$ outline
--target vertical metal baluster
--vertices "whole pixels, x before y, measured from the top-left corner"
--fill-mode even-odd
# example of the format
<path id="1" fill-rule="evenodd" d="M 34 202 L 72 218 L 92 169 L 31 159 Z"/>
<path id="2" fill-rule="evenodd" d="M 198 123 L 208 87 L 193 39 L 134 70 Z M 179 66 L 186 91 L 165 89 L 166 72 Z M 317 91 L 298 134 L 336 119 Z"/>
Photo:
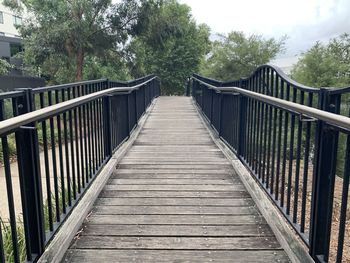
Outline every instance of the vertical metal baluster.
<path id="1" fill-rule="evenodd" d="M 307 193 L 308 175 L 309 171 L 308 166 L 309 168 L 309 157 L 311 134 L 311 123 L 307 121 L 306 126 L 306 136 L 305 134 L 306 140 L 305 145 L 304 162 L 303 183 L 302 198 L 301 211 L 301 215 L 300 232 L 304 234 L 305 226 L 305 219 L 306 207 Z M 308 106 L 312 108 L 313 98 L 313 94 L 310 92 L 308 95 Z"/>
<path id="2" fill-rule="evenodd" d="M 95 174 L 94 156 L 93 137 L 92 118 L 92 102 L 88 102 L 90 103 L 87 103 L 87 124 L 88 138 L 88 142 L 89 162 L 89 175 L 91 179 L 94 174 Z M 91 94 L 91 86 L 89 83 L 87 86 L 88 93 Z"/>
<path id="3" fill-rule="evenodd" d="M 250 98 L 247 98 L 247 124 L 245 140 L 245 147 L 244 160 L 249 164 L 250 149 L 249 147 L 250 147 L 249 141 L 250 131 L 251 128 L 250 127 L 251 118 L 250 114 L 251 110 L 250 103 Z"/>
<path id="4" fill-rule="evenodd" d="M 271 160 L 271 149 L 272 131 L 272 118 L 273 108 L 270 104 L 269 109 L 268 115 L 269 121 L 268 129 L 267 148 L 267 158 L 266 177 L 266 186 L 267 188 L 269 184 Z M 271 95 L 273 96 L 273 87 L 271 91 L 272 93 Z M 272 81 L 271 83 L 273 83 Z"/>
<path id="5" fill-rule="evenodd" d="M 89 182 L 89 172 L 90 174 L 89 165 L 89 159 L 87 142 L 88 138 L 87 140 L 87 103 L 82 106 L 82 115 L 84 135 L 83 137 L 84 141 L 84 145 L 85 163 L 84 171 L 85 173 L 85 181 L 87 185 Z M 82 86 L 82 96 L 85 95 L 85 86 Z"/>
<path id="6" fill-rule="evenodd" d="M 294 147 L 294 143 L 295 123 L 295 115 L 293 114 L 292 113 L 291 118 L 290 135 L 289 154 L 288 176 L 288 180 L 287 197 L 287 203 L 286 212 L 288 216 L 290 214 L 291 202 L 291 193 L 292 183 L 293 167 Z M 293 102 L 296 102 L 297 93 L 297 89 L 293 86 Z"/>
<path id="7" fill-rule="evenodd" d="M 96 131 L 94 127 L 95 118 L 94 117 L 94 113 L 95 107 L 94 109 L 95 100 L 90 102 L 90 119 L 91 137 L 91 143 L 92 159 L 93 171 L 93 175 L 96 173 L 97 169 L 97 165 L 96 148 L 96 144 L 95 137 Z M 94 84 L 91 84 L 90 87 L 91 92 L 89 93 L 93 93 L 94 91 Z"/>
<path id="8" fill-rule="evenodd" d="M 264 116 L 262 111 L 263 103 L 259 101 L 258 102 L 258 126 L 257 133 L 258 131 L 257 141 L 257 145 L 258 149 L 256 158 L 257 162 L 257 165 L 256 172 L 258 176 L 258 178 L 261 178 L 260 170 L 261 166 L 262 145 L 262 130 L 263 122 L 262 120 Z M 263 71 L 259 70 L 258 79 L 258 87 L 259 93 L 262 93 L 264 88 L 263 86 L 262 79 L 262 72 Z"/>
<path id="9" fill-rule="evenodd" d="M 81 178 L 82 188 L 85 188 L 85 182 L 88 183 L 87 177 L 86 174 L 87 172 L 85 167 L 87 167 L 87 158 L 85 140 L 86 135 L 85 132 L 85 105 L 83 104 L 84 105 L 78 107 L 79 133 L 80 152 L 81 160 Z M 83 90 L 82 92 L 83 86 L 79 86 L 77 90 L 78 94 L 79 98 L 83 92 Z"/>
<path id="10" fill-rule="evenodd" d="M 7 136 L 3 136 L 1 137 L 3 156 L 3 161 L 5 176 L 7 194 L 8 206 L 9 214 L 10 218 L 11 238 L 13 250 L 13 259 L 15 263 L 21 262 L 19 254 L 18 241 L 16 221 L 16 215 L 14 201 L 12 182 L 12 178 L 10 164 L 8 143 Z M 4 101 L 0 99 L 0 121 L 4 120 Z M 29 261 L 31 258 L 30 239 L 26 238 L 27 242 L 26 247 L 27 245 L 27 257 Z"/>
<path id="11" fill-rule="evenodd" d="M 50 124 L 50 130 L 51 148 L 52 160 L 53 172 L 55 201 L 55 207 L 56 221 L 60 223 L 60 219 L 59 196 L 59 189 L 58 176 L 57 165 L 56 152 L 55 131 L 54 119 L 52 116 L 49 120 Z M 52 92 L 48 90 L 48 104 L 49 106 L 53 104 L 52 101 Z"/>
<path id="12" fill-rule="evenodd" d="M 62 143 L 62 137 L 61 132 L 62 134 L 61 127 L 61 116 L 59 115 L 58 114 L 56 119 L 57 121 L 58 142 L 59 154 L 60 169 L 61 193 L 62 207 L 62 211 L 65 215 L 66 211 L 66 207 L 65 184 L 64 179 L 65 181 L 64 172 L 63 156 Z M 60 102 L 59 99 L 59 93 L 57 89 L 55 92 L 56 104 Z"/>
<path id="13" fill-rule="evenodd" d="M 278 123 L 278 129 L 277 148 L 277 161 L 276 180 L 276 184 L 275 201 L 279 200 L 280 178 L 281 157 L 281 150 L 282 130 L 282 122 L 283 112 L 280 108 L 279 110 Z M 275 85 L 281 90 L 280 94 L 280 98 L 283 99 L 284 97 L 284 82 L 281 78 L 281 87 L 279 87 L 279 79 L 276 73 Z M 282 179 L 281 186 L 283 189 L 284 187 L 284 179 Z"/>
<path id="14" fill-rule="evenodd" d="M 270 192 L 271 194 L 275 193 L 273 191 L 275 176 L 275 168 L 276 150 L 277 124 L 277 109 L 275 106 L 274 110 L 273 121 L 273 132 L 272 139 L 273 137 L 272 144 L 272 151 L 271 170 Z M 276 85 L 275 90 L 274 97 L 277 97 L 278 99 L 279 93 L 279 87 L 277 86 Z"/>
<path id="15" fill-rule="evenodd" d="M 271 127 L 271 114 L 272 106 L 266 103 L 265 106 L 265 111 L 266 113 L 264 119 L 265 125 L 264 140 L 260 143 L 264 144 L 264 156 L 263 163 L 264 169 L 263 167 L 262 183 L 264 183 L 266 178 L 266 183 L 268 183 L 269 168 L 270 160 L 270 155 Z M 267 158 L 267 165 L 266 162 L 266 156 Z"/>
<path id="16" fill-rule="evenodd" d="M 300 118 L 299 117 L 298 123 L 297 140 L 296 159 L 295 183 L 294 186 L 295 189 L 294 194 L 294 198 L 293 217 L 293 223 L 297 223 L 298 200 L 299 189 L 299 185 L 300 165 L 301 145 L 303 124 Z M 304 104 L 304 91 L 300 91 L 300 104 Z"/>
<path id="17" fill-rule="evenodd" d="M 74 132 L 75 142 L 74 140 L 75 146 L 75 158 L 73 157 L 71 158 L 76 159 L 76 169 L 77 175 L 76 173 L 77 183 L 77 191 L 80 195 L 81 191 L 81 186 L 80 161 L 80 157 L 83 163 L 83 156 L 82 151 L 79 151 L 79 143 L 80 139 L 78 135 L 80 123 L 78 125 L 78 119 L 81 120 L 80 117 L 77 116 L 78 112 L 78 108 L 76 106 L 73 111 L 74 119 Z M 72 90 L 72 97 L 75 98 L 76 98 L 76 90 L 80 87 L 74 86 Z M 72 157 L 74 154 L 74 152 L 72 152 Z"/>
<path id="18" fill-rule="evenodd" d="M 5 258 L 4 245 L 3 237 L 2 233 L 3 233 L 2 227 L 2 223 L 0 223 L 0 262 L 5 262 Z"/>
<path id="19" fill-rule="evenodd" d="M 94 138 L 95 156 L 95 166 L 96 172 L 100 166 L 99 157 L 99 151 L 98 134 L 97 115 L 97 111 L 96 104 L 98 100 L 99 99 L 95 99 L 93 102 L 93 122 Z M 94 84 L 93 87 L 93 92 L 97 92 L 97 84 Z"/>
<path id="20" fill-rule="evenodd" d="M 249 145 L 249 166 L 252 167 L 253 167 L 254 157 L 253 159 L 254 153 L 253 148 L 254 140 L 253 142 L 254 134 L 254 106 L 255 100 L 251 99 L 249 99 L 250 103 L 250 126 Z M 254 82 L 254 78 L 252 78 L 252 81 L 250 89 L 252 90 L 253 88 Z"/>
<path id="21" fill-rule="evenodd" d="M 267 151 L 267 139 L 269 131 L 268 132 L 268 127 L 270 127 L 269 122 L 271 119 L 269 115 L 268 116 L 270 106 L 266 103 L 265 104 L 265 111 L 266 113 L 264 117 L 265 121 L 265 125 L 264 130 L 265 130 L 264 134 L 264 138 L 263 143 L 264 143 L 263 162 L 262 177 L 263 177 L 262 181 L 264 182 L 264 180 L 266 173 L 266 155 L 270 153 L 268 152 Z M 266 70 L 266 71 L 267 95 L 271 95 L 269 91 L 271 84 L 271 88 L 273 88 L 272 86 L 273 82 L 270 82 L 270 72 L 268 67 Z"/>
<path id="22" fill-rule="evenodd" d="M 70 206 L 72 205 L 71 198 L 72 189 L 71 188 L 70 168 L 69 148 L 68 141 L 67 121 L 67 115 L 66 111 L 64 112 L 63 113 L 63 125 L 64 139 L 65 157 L 66 171 L 67 191 L 68 205 Z M 66 92 L 63 88 L 61 92 L 62 100 L 63 101 L 65 101 L 65 94 Z"/>
<path id="23" fill-rule="evenodd" d="M 285 112 L 284 120 L 284 128 L 283 147 L 283 155 L 282 172 L 282 176 L 281 199 L 281 207 L 284 207 L 285 191 L 285 186 L 286 166 L 287 152 L 288 134 L 289 114 L 286 110 Z M 287 83 L 286 90 L 286 98 L 285 98 L 288 102 L 290 95 L 290 85 L 291 84 Z"/>
<path id="24" fill-rule="evenodd" d="M 48 155 L 47 135 L 46 120 L 41 121 L 43 145 L 45 172 L 46 181 L 47 201 L 47 207 L 49 226 L 49 230 L 53 232 L 53 218 L 52 209 L 51 188 L 51 183 L 49 162 Z M 40 107 L 43 108 L 45 107 L 44 102 L 44 93 L 40 93 Z"/>
<path id="25" fill-rule="evenodd" d="M 258 150 L 258 117 L 258 101 L 256 100 L 254 100 L 254 134 L 253 139 L 254 139 L 253 158 L 252 167 L 252 171 L 256 171 L 257 164 L 257 160 L 256 158 Z M 254 78 L 254 91 L 257 91 L 258 84 L 257 81 L 257 75 L 255 75 Z"/>
<path id="26" fill-rule="evenodd" d="M 99 111 L 100 103 L 100 99 L 97 99 L 95 102 L 96 111 L 95 112 L 95 124 L 96 134 L 97 152 L 97 160 L 98 166 L 99 168 L 102 164 L 101 153 L 101 149 L 100 130 L 100 120 L 99 115 L 100 117 Z M 100 89 L 100 84 L 99 82 L 96 86 L 96 91 L 99 91 Z"/>
<path id="27" fill-rule="evenodd" d="M 94 114 L 95 124 L 95 132 L 96 154 L 96 158 L 97 168 L 100 168 L 102 161 L 101 162 L 100 149 L 101 145 L 100 142 L 100 138 L 99 133 L 100 129 L 99 122 L 99 103 L 100 99 L 97 99 L 93 102 L 95 102 Z M 99 83 L 95 84 L 95 90 L 96 92 L 99 91 Z"/>
<path id="28" fill-rule="evenodd" d="M 340 217 L 338 237 L 337 254 L 336 262 L 341 262 L 342 260 L 343 255 L 344 239 L 346 231 L 347 211 L 347 206 L 349 194 L 350 172 L 350 136 L 348 133 L 347 138 L 346 149 L 346 153 L 344 165 L 343 183 L 342 188 L 342 196 L 340 212 Z M 349 115 L 347 116 L 350 116 L 350 112 Z"/>
<path id="29" fill-rule="evenodd" d="M 68 115 L 69 120 L 70 146 L 71 162 L 72 182 L 72 187 L 73 199 L 76 200 L 77 196 L 77 192 L 76 173 L 76 168 L 74 154 L 74 144 L 77 139 L 78 138 L 74 138 L 73 121 L 73 117 L 72 110 L 69 110 Z M 71 98 L 71 93 L 74 88 L 71 87 L 67 89 L 67 93 L 68 99 L 69 101 Z"/>

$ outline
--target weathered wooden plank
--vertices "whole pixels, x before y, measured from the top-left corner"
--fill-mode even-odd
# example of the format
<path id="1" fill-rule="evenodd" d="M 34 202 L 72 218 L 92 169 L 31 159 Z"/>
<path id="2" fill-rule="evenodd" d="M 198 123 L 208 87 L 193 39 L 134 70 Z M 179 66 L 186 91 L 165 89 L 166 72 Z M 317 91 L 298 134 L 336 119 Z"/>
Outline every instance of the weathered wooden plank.
<path id="1" fill-rule="evenodd" d="M 88 224 L 93 224 L 107 225 L 116 224 L 148 224 L 171 225 L 175 224 L 179 225 L 183 224 L 188 225 L 234 225 L 241 224 L 239 225 L 250 224 L 260 224 L 264 223 L 264 219 L 262 217 L 254 215 L 189 215 L 122 215 L 111 215 L 91 214 L 88 220 Z"/>
<path id="2" fill-rule="evenodd" d="M 207 238 L 199 237 L 130 237 L 108 236 L 84 236 L 84 238 L 77 240 L 75 246 L 78 248 L 87 248 L 92 249 L 96 248 L 103 249 L 151 249 L 188 250 L 192 249 L 201 250 L 213 249 L 214 250 L 243 249 L 247 250 L 266 249 L 270 250 L 273 249 L 280 249 L 281 247 L 274 237 L 227 237 L 221 238 L 219 237 L 215 238 L 211 237 Z"/>
<path id="3" fill-rule="evenodd" d="M 98 198 L 95 205 L 107 205 L 105 206 L 112 205 L 153 205 L 157 206 L 168 205 L 177 205 L 175 206 L 183 205 L 187 205 L 192 206 L 196 205 L 201 206 L 252 206 L 254 205 L 253 201 L 249 198 L 250 199 L 231 199 L 227 198 L 223 199 L 213 198 Z"/>
<path id="4" fill-rule="evenodd" d="M 222 251 L 208 250 L 210 251 L 168 250 L 141 250 L 137 249 L 133 250 L 119 250 L 87 249 L 72 249 L 68 251 L 64 262 L 77 263 L 85 262 L 83 263 L 111 262 L 111 258 L 116 263 L 128 263 L 132 262 L 141 263 L 167 262 L 178 263 L 211 263 L 215 262 L 226 263 L 258 263 L 275 262 L 284 263 L 289 262 L 289 260 L 284 252 L 280 250 L 258 250 L 244 251 L 238 250 Z"/>
<path id="5" fill-rule="evenodd" d="M 234 180 L 228 179 L 176 179 L 110 179 L 108 183 L 113 184 L 153 184 L 151 185 L 157 184 L 168 185 L 166 184 L 175 185 L 184 185 L 188 184 L 201 185 L 213 185 L 232 184 Z"/>
<path id="6" fill-rule="evenodd" d="M 107 184 L 104 189 L 107 190 L 130 190 L 137 191 L 135 190 L 146 191 L 201 191 L 239 191 L 245 188 L 243 186 L 241 183 L 234 183 L 236 184 L 220 185 L 150 185 L 152 184 L 146 185 L 125 185 Z"/>
<path id="7" fill-rule="evenodd" d="M 131 197 L 157 197 L 157 198 L 161 197 L 174 198 L 178 197 L 191 198 L 197 197 L 212 198 L 248 198 L 251 196 L 245 191 L 217 191 L 219 192 L 211 191 L 207 192 L 201 191 L 202 192 L 190 191 L 131 191 L 109 190 L 103 190 L 100 195 L 100 197 L 105 198 Z"/>
<path id="8" fill-rule="evenodd" d="M 274 236 L 268 225 L 264 224 L 260 225 L 253 224 L 239 225 L 107 225 L 109 226 L 89 224 L 85 226 L 81 235 L 96 236 L 176 236 L 180 237 L 191 236 L 220 237 L 255 236 Z"/>
<path id="9" fill-rule="evenodd" d="M 164 157 L 159 158 L 151 158 L 147 157 L 149 158 L 144 158 L 130 159 L 124 158 L 124 160 L 119 164 L 124 165 L 228 165 L 230 164 L 226 161 L 219 158 L 213 159 L 209 158 L 203 159 L 195 159 L 189 160 L 188 157 L 178 158 L 177 159 L 169 157 L 168 158 Z"/>
<path id="10" fill-rule="evenodd" d="M 154 164 L 125 164 L 122 163 L 118 164 L 117 168 L 124 169 L 166 169 L 173 170 L 171 169 L 182 170 L 187 170 L 185 169 L 201 171 L 202 170 L 211 170 L 226 169 L 230 170 L 233 167 L 229 164 L 162 164 L 158 163 Z"/>
<path id="11" fill-rule="evenodd" d="M 248 206 L 237 206 L 233 207 L 229 206 L 169 206 L 101 206 L 95 205 L 92 212 L 96 214 L 107 214 L 111 215 L 128 214 L 165 214 L 163 215 L 171 214 L 175 214 L 179 215 L 188 214 L 197 215 L 195 214 L 204 215 L 259 215 L 259 213 L 255 206 L 250 207 Z"/>
<path id="12" fill-rule="evenodd" d="M 179 174 L 186 174 L 190 173 L 195 174 L 222 174 L 226 173 L 233 174 L 231 170 L 188 170 L 190 169 L 182 170 L 178 170 L 172 169 L 174 170 L 164 169 L 119 169 L 115 171 L 115 174 L 131 174 L 135 173 L 152 174 Z"/>
<path id="13" fill-rule="evenodd" d="M 170 173 L 164 174 L 145 174 L 141 173 L 125 174 L 118 174 L 114 173 L 111 177 L 113 179 L 205 179 L 219 179 L 219 180 L 232 178 L 231 175 L 225 174 L 189 174 L 191 173 L 185 174 Z"/>

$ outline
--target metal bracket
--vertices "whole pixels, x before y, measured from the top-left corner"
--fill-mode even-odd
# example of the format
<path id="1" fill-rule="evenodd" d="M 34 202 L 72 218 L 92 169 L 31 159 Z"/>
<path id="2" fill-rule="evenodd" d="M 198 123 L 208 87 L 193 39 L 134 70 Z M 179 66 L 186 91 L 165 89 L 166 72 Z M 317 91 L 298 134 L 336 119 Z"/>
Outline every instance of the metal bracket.
<path id="1" fill-rule="evenodd" d="M 299 116 L 299 120 L 303 122 L 315 122 L 318 120 L 316 119 L 311 117 L 305 116 L 307 115 L 300 114 Z"/>
<path id="2" fill-rule="evenodd" d="M 20 126 L 19 129 L 30 130 L 37 130 L 37 128 L 32 126 Z"/>

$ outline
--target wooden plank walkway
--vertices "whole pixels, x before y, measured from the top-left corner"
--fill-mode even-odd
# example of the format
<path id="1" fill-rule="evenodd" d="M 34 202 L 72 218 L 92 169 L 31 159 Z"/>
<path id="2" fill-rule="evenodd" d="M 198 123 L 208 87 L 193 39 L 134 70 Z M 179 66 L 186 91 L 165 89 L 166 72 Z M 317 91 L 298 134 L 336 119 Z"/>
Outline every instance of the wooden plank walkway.
<path id="1" fill-rule="evenodd" d="M 183 262 L 289 262 L 288 258 L 263 218 L 237 175 L 235 175 L 229 162 L 211 139 L 189 98 L 185 97 L 160 97 L 133 146 L 121 162 L 103 190 L 83 228 L 67 252 L 63 262 Z"/>

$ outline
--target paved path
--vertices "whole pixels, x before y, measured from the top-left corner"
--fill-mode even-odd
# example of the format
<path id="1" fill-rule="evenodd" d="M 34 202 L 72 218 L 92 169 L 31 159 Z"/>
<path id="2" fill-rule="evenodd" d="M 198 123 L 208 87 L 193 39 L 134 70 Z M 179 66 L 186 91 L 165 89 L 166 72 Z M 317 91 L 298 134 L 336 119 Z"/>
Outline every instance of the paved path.
<path id="1" fill-rule="evenodd" d="M 128 153 L 123 159 L 110 179 L 95 204 L 92 212 L 84 224 L 84 230 L 71 246 L 62 262 L 143 262 L 287 262 L 288 258 L 253 202 L 238 176 L 234 174 L 229 162 L 211 139 L 189 98 L 183 97 L 160 97 L 149 117 L 141 133 Z"/>

